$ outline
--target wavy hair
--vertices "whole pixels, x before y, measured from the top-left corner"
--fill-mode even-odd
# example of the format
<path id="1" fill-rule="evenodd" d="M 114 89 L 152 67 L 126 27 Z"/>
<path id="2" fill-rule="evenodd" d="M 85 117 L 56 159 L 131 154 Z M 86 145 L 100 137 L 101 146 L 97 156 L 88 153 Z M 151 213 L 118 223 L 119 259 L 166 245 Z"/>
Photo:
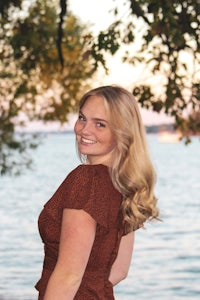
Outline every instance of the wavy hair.
<path id="1" fill-rule="evenodd" d="M 99 96 L 103 98 L 109 114 L 109 123 L 116 139 L 116 146 L 113 152 L 112 162 L 110 168 L 110 173 L 112 181 L 116 189 L 122 194 L 123 198 L 121 208 L 123 217 L 124 231 L 125 234 L 144 226 L 145 222 L 158 217 L 158 209 L 156 205 L 157 200 L 154 194 L 154 190 L 156 179 L 155 171 L 151 161 L 148 149 L 145 130 L 137 103 L 133 95 L 125 89 L 119 86 L 113 85 L 109 86 L 102 86 L 89 91 L 82 98 L 79 105 L 80 109 L 82 108 L 87 99 L 91 96 Z"/>

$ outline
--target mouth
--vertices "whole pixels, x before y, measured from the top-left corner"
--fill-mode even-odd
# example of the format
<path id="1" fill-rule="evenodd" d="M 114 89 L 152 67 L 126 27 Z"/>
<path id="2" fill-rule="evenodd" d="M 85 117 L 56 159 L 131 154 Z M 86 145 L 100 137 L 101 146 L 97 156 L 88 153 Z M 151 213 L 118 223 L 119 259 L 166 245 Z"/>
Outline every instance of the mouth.
<path id="1" fill-rule="evenodd" d="M 80 141 L 82 142 L 80 143 L 87 144 L 95 144 L 96 142 L 96 141 L 88 139 L 82 137 Z"/>

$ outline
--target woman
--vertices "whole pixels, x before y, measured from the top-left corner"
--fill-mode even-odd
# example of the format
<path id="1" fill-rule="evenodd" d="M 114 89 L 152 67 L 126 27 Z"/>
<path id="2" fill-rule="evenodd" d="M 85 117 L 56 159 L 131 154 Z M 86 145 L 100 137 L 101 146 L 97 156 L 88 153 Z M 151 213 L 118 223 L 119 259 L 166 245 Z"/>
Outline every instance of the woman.
<path id="1" fill-rule="evenodd" d="M 69 174 L 55 193 L 45 206 L 39 218 L 39 231 L 45 245 L 45 255 L 42 276 L 36 287 L 39 292 L 39 300 L 110 300 L 114 299 L 113 287 L 127 276 L 133 250 L 134 236 L 134 231 L 143 226 L 144 222 L 158 216 L 158 211 L 154 194 L 155 174 L 148 152 L 145 137 L 145 133 L 136 101 L 130 92 L 118 86 L 103 86 L 87 92 L 80 101 L 79 116 L 74 128 L 78 150 L 82 163 Z"/>

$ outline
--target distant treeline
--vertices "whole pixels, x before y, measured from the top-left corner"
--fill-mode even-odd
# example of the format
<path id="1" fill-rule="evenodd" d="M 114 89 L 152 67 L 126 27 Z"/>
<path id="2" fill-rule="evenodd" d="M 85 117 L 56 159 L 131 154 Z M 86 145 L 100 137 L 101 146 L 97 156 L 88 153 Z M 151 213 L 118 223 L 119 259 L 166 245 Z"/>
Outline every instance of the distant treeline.
<path id="1" fill-rule="evenodd" d="M 175 131 L 174 124 L 159 124 L 161 125 L 157 125 L 145 126 L 145 128 L 147 133 L 159 133 L 165 131 L 173 132 Z M 36 129 L 38 130 L 34 130 L 26 131 L 24 132 L 23 130 L 21 131 L 24 135 L 24 133 L 29 134 L 59 134 L 74 133 L 73 129 L 63 130 L 50 130 Z"/>
<path id="2" fill-rule="evenodd" d="M 174 124 L 162 124 L 158 125 L 145 126 L 146 128 L 146 132 L 149 133 L 157 133 L 165 131 L 173 132 L 175 131 Z"/>

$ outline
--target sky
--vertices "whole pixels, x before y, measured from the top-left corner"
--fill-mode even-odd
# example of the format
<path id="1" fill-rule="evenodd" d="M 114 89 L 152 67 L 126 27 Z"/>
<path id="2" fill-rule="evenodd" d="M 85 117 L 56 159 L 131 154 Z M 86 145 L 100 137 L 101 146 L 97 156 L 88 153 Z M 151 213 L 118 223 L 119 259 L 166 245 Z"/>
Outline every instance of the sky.
<path id="1" fill-rule="evenodd" d="M 98 33 L 100 29 L 101 31 L 107 28 L 111 24 L 112 20 L 112 15 L 109 11 L 118 3 L 119 6 L 119 2 L 121 6 L 122 16 L 125 12 L 127 8 L 122 5 L 124 1 L 120 0 L 116 1 L 110 0 L 103 0 L 99 1 L 89 0 L 69 0 L 69 4 L 68 8 L 71 11 L 82 20 L 83 24 L 84 23 L 90 24 L 92 29 L 94 33 Z M 120 55 L 116 55 L 115 57 L 111 57 L 108 62 L 108 66 L 110 70 L 110 74 L 106 76 L 105 74 L 99 76 L 102 78 L 100 82 L 101 85 L 108 84 L 118 84 L 123 86 L 131 91 L 131 85 L 133 81 L 137 79 L 143 71 L 142 69 L 135 69 L 131 66 L 126 64 L 122 64 L 120 59 Z M 172 123 L 173 119 L 167 116 L 163 113 L 159 114 L 148 110 L 141 109 L 142 118 L 145 125 L 157 125 L 163 123 Z"/>
<path id="2" fill-rule="evenodd" d="M 123 6 L 123 0 L 103 0 L 99 1 L 91 0 L 69 0 L 69 4 L 68 9 L 74 13 L 85 25 L 85 23 L 91 26 L 91 30 L 96 34 L 101 30 L 106 29 L 112 22 L 112 13 L 109 11 L 114 7 L 116 2 L 118 6 L 121 5 L 120 10 L 121 14 L 124 15 L 127 9 L 127 8 Z M 131 91 L 133 85 L 132 83 L 138 79 L 140 75 L 144 71 L 143 67 L 136 69 L 134 67 L 127 64 L 122 64 L 120 58 L 120 53 L 113 57 L 110 57 L 107 63 L 110 70 L 110 74 L 106 76 L 103 71 L 98 77 L 100 78 L 97 85 L 118 84 Z M 151 110 L 140 109 L 144 125 L 148 126 L 155 125 L 171 123 L 174 122 L 172 118 L 167 116 L 163 113 L 158 113 L 150 111 Z M 76 120 L 77 116 L 72 115 L 68 124 L 61 128 L 59 123 L 48 123 L 44 125 L 40 122 L 31 122 L 31 124 L 27 124 L 26 129 L 27 131 L 36 130 L 42 130 L 46 131 L 53 130 L 68 130 L 73 129 L 74 124 Z"/>

